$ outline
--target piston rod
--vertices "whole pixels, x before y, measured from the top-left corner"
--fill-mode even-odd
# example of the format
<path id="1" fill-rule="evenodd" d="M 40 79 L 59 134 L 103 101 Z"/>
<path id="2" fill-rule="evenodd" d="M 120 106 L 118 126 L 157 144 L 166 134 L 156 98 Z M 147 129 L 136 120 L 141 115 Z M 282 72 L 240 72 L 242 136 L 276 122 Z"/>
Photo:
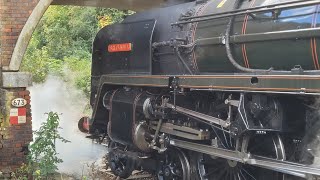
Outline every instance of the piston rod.
<path id="1" fill-rule="evenodd" d="M 164 105 L 164 106 L 173 110 L 177 112 L 193 118 L 200 119 L 204 121 L 209 123 L 210 124 L 215 124 L 221 126 L 225 128 L 229 127 L 229 125 L 226 121 L 219 118 L 214 117 L 204 114 L 188 109 L 182 107 L 176 106 L 167 102 Z"/>

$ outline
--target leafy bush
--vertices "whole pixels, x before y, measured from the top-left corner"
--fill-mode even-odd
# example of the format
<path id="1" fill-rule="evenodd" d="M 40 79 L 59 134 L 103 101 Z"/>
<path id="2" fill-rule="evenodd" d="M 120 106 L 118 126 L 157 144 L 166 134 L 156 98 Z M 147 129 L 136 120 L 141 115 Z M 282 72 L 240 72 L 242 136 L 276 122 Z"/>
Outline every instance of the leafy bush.
<path id="1" fill-rule="evenodd" d="M 90 91 L 90 80 L 92 43 L 96 34 L 100 28 L 113 23 L 122 21 L 124 17 L 134 13 L 133 11 L 122 11 L 115 9 L 92 8 L 82 7 L 58 6 L 50 6 L 41 20 L 32 37 L 22 64 L 21 70 L 32 73 L 34 83 L 43 83 L 49 74 L 61 77 L 67 82 L 82 90 L 88 98 L 89 97 Z"/>
<path id="2" fill-rule="evenodd" d="M 30 72 L 33 76 L 33 81 L 36 83 L 44 83 L 49 73 L 54 75 L 61 76 L 63 75 L 62 66 L 63 68 L 63 61 L 62 61 L 58 59 L 51 58 L 48 54 L 47 48 L 43 47 L 43 49 L 39 50 L 40 49 L 36 49 L 31 53 L 27 53 L 25 57 L 24 56 L 24 61 L 21 67 L 22 72 L 23 71 Z"/>
<path id="3" fill-rule="evenodd" d="M 81 90 L 88 98 L 90 94 L 91 80 L 91 61 L 88 61 L 84 59 L 79 59 L 75 57 L 68 57 L 64 59 L 65 67 L 66 65 L 67 70 L 66 74 L 69 76 L 65 77 L 69 79 L 66 81 L 72 82 L 72 83 L 76 88 Z"/>
<path id="4" fill-rule="evenodd" d="M 58 132 L 59 124 L 60 120 L 58 114 L 53 112 L 49 112 L 48 115 L 47 121 L 42 124 L 39 130 L 35 131 L 34 134 L 36 137 L 34 142 L 30 145 L 29 150 L 30 150 L 29 155 L 29 163 L 33 170 L 33 175 L 37 177 L 48 177 L 48 175 L 52 174 L 58 169 L 56 164 L 64 162 L 63 160 L 57 157 L 56 147 L 56 141 L 59 140 L 65 143 L 70 142 L 62 137 Z"/>
<path id="5" fill-rule="evenodd" d="M 111 25 L 111 24 L 120 22 L 124 20 L 124 18 L 135 13 L 136 12 L 128 10 L 126 11 L 122 11 L 112 8 L 102 9 L 104 8 L 98 8 L 97 11 L 99 21 L 98 22 L 99 28 L 102 28 L 106 26 Z"/>
<path id="6" fill-rule="evenodd" d="M 64 162 L 63 160 L 57 157 L 58 153 L 56 151 L 56 141 L 60 140 L 65 143 L 70 142 L 62 137 L 58 132 L 59 126 L 59 122 L 60 120 L 58 114 L 54 112 L 49 112 L 46 122 L 42 123 L 41 127 L 37 131 L 33 132 L 36 137 L 33 143 L 29 146 L 28 163 L 21 166 L 16 172 L 12 174 L 13 179 L 25 180 L 30 179 L 41 179 L 45 178 L 46 179 L 51 175 L 55 173 L 58 169 L 56 164 Z"/>

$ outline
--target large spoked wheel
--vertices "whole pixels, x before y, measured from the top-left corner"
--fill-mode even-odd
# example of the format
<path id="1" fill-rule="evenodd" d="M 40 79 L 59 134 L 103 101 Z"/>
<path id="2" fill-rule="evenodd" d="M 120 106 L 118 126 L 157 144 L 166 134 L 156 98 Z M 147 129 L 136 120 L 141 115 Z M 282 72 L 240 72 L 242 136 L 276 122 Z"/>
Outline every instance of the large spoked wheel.
<path id="1" fill-rule="evenodd" d="M 174 148 L 170 149 L 168 149 L 163 155 L 161 159 L 160 164 L 157 175 L 159 180 L 190 180 L 190 167 L 189 162 L 185 153 L 178 149 Z"/>
<path id="2" fill-rule="evenodd" d="M 191 155 L 194 157 L 190 157 L 193 159 L 191 163 L 195 163 L 197 165 L 198 175 L 198 179 L 203 180 L 283 180 L 286 178 L 283 174 L 273 171 L 246 164 L 244 164 L 234 161 L 198 153 L 197 155 Z M 280 160 L 285 159 L 285 152 L 283 146 L 282 141 L 279 135 L 272 135 L 270 136 L 266 135 L 264 136 L 256 136 L 248 139 L 247 153 L 249 151 L 252 155 L 263 156 Z M 229 138 L 225 138 L 228 142 L 224 141 L 223 144 L 226 147 L 233 150 L 235 145 Z"/>
<path id="3" fill-rule="evenodd" d="M 122 149 L 117 143 L 113 142 L 112 141 L 109 145 L 108 150 L 109 148 L 108 159 L 109 165 L 111 170 L 114 174 L 114 175 L 118 176 L 122 178 L 127 178 L 131 175 L 133 170 L 134 170 L 134 162 L 123 153 L 119 153 L 118 149 Z"/>

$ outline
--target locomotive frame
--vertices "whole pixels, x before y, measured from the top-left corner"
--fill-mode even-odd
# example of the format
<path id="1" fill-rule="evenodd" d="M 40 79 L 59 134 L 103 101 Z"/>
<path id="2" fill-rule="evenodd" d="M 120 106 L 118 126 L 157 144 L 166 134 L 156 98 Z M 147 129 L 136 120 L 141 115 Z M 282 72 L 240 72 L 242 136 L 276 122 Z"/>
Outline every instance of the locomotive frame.
<path id="1" fill-rule="evenodd" d="M 158 42 L 151 42 L 157 21 L 153 19 L 137 21 L 128 21 L 114 26 L 98 34 L 94 45 L 99 49 L 93 52 L 93 60 L 108 59 L 107 63 L 103 61 L 95 61 L 92 68 L 92 88 L 91 103 L 93 111 L 89 132 L 95 138 L 109 140 L 109 159 L 113 172 L 120 177 L 127 177 L 135 169 L 143 169 L 156 174 L 159 179 L 210 179 L 214 180 L 227 179 L 241 180 L 254 179 L 275 179 L 279 180 L 299 178 L 316 179 L 320 177 L 320 167 L 317 161 L 319 157 L 317 150 L 319 146 L 317 137 L 319 120 L 317 98 L 320 94 L 320 69 L 310 70 L 297 65 L 288 70 L 260 69 L 249 68 L 249 64 L 240 65 L 232 52 L 231 45 L 278 40 L 297 39 L 314 39 L 320 36 L 319 27 L 246 34 L 230 34 L 236 16 L 244 15 L 253 19 L 257 18 L 256 13 L 271 12 L 273 18 L 277 19 L 281 10 L 317 5 L 320 5 L 320 0 L 293 1 L 261 6 L 238 9 L 241 1 L 236 0 L 232 11 L 203 15 L 190 11 L 182 15 L 177 22 L 171 23 L 174 32 L 178 30 L 190 36 L 184 25 L 191 25 L 191 29 L 195 29 L 193 24 L 225 18 L 229 18 L 225 34 L 219 37 L 199 38 L 191 43 L 179 38 Z M 216 45 L 225 47 L 229 62 L 237 72 L 210 73 L 199 73 L 188 54 L 194 50 L 196 46 L 211 46 Z M 155 52 L 157 48 L 172 48 L 182 70 L 174 74 L 174 66 L 160 73 L 154 73 L 152 55 L 166 54 L 161 51 Z M 123 37 L 122 41 L 136 44 L 140 41 L 135 37 L 141 37 L 143 45 L 136 47 L 137 52 L 132 54 L 128 53 L 103 54 L 99 48 L 118 43 L 118 38 L 131 31 L 132 36 Z M 195 1 L 201 12 L 209 2 L 204 1 Z M 129 58 L 139 59 L 146 64 L 128 64 Z M 109 35 L 117 38 L 104 40 Z M 137 30 L 143 31 L 142 36 Z"/>
<path id="2" fill-rule="evenodd" d="M 150 87 L 167 88 L 173 91 L 179 91 L 188 89 L 188 91 L 205 91 L 232 92 L 241 94 L 241 97 L 248 93 L 275 94 L 290 94 L 302 96 L 309 96 L 320 95 L 319 89 L 320 76 L 300 75 L 275 75 L 277 76 L 263 75 L 258 76 L 250 75 L 237 75 L 215 76 L 131 76 L 105 75 L 101 78 L 98 92 L 104 92 L 106 87 L 140 87 L 138 88 Z M 244 148 L 233 151 L 227 150 L 206 145 L 199 143 L 190 142 L 180 139 L 170 138 L 168 145 L 203 153 L 209 155 L 228 159 L 234 161 L 275 170 L 284 173 L 305 178 L 309 178 L 310 175 L 320 176 L 320 169 L 315 167 L 282 160 L 271 160 L 267 158 L 259 157 L 255 157 L 245 152 Z M 225 121 L 199 113 L 184 109 L 168 102 L 165 106 L 177 112 L 199 118 L 212 124 L 218 125 L 224 128 L 228 126 Z M 277 129 L 252 128 L 248 127 L 246 130 L 258 133 L 267 134 L 267 132 L 278 131 Z M 240 107 L 242 102 L 240 97 L 240 100 L 231 100 L 229 105 Z M 99 104 L 95 104 L 94 110 L 98 110 Z M 98 94 L 97 99 L 101 99 L 102 94 Z M 194 81 L 194 79 L 204 79 L 200 81 Z M 243 88 L 239 88 L 237 84 L 241 84 Z M 236 87 L 226 86 L 227 83 Z M 246 140 L 241 143 L 247 143 Z"/>

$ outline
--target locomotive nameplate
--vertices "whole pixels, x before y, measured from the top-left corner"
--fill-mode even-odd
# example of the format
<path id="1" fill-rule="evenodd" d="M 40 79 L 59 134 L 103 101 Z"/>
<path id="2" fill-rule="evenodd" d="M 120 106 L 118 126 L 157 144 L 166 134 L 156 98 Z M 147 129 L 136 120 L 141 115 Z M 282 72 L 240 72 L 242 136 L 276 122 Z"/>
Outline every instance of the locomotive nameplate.
<path id="1" fill-rule="evenodd" d="M 124 43 L 120 44 L 109 44 L 108 47 L 108 51 L 109 53 L 120 52 L 130 52 L 132 49 L 132 44 L 130 43 Z"/>

